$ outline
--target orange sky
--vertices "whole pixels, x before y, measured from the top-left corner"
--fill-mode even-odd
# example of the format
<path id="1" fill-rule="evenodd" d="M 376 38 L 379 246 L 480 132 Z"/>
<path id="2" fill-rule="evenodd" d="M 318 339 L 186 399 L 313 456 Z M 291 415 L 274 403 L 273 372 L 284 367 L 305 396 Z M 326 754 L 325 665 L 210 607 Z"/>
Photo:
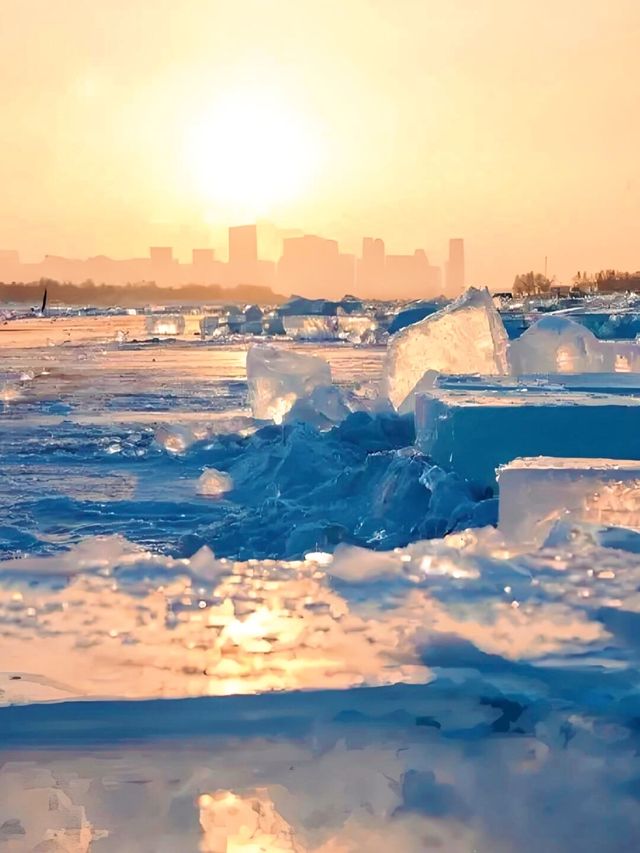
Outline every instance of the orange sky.
<path id="1" fill-rule="evenodd" d="M 640 2 L 633 0 L 284 0 L 2 0 L 0 43 L 2 154 L 0 161 L 0 248 L 18 248 L 27 260 L 46 252 L 82 256 L 103 252 L 114 256 L 143 255 L 150 244 L 173 243 L 181 250 L 217 239 L 217 225 L 260 217 L 339 239 L 346 250 L 356 248 L 362 235 L 383 236 L 390 252 L 425 247 L 436 264 L 443 260 L 448 236 L 466 237 L 468 282 L 509 287 L 516 272 L 545 264 L 563 280 L 580 268 L 640 268 Z"/>

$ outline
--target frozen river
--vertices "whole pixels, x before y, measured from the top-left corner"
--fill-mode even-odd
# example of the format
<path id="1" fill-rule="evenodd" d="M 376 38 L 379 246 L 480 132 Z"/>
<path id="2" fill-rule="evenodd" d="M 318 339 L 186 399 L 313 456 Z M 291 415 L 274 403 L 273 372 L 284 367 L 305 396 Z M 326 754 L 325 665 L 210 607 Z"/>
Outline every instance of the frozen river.
<path id="1" fill-rule="evenodd" d="M 491 853 L 631 850 L 640 843 L 639 684 L 640 555 L 634 543 L 612 548 L 587 531 L 567 531 L 541 549 L 509 547 L 493 527 L 481 527 L 493 503 L 433 466 L 413 449 L 412 426 L 396 418 L 356 415 L 327 433 L 306 425 L 261 427 L 248 410 L 245 362 L 248 340 L 201 343 L 195 314 L 178 340 L 148 341 L 141 317 L 78 317 L 13 321 L 0 327 L 0 650 L 0 849 L 10 851 L 113 851 L 117 853 L 305 851 L 439 851 Z M 284 347 L 328 359 L 335 384 L 364 391 L 380 378 L 384 348 L 282 343 Z M 216 497 L 207 485 L 210 468 L 226 473 L 234 486 Z"/>

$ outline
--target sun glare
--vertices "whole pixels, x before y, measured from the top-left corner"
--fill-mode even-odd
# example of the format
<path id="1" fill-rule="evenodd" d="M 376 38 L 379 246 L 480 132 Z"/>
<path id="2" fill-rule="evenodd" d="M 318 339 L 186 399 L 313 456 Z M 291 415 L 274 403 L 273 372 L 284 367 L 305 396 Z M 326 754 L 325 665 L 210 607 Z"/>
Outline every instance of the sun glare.
<path id="1" fill-rule="evenodd" d="M 194 124 L 187 132 L 185 148 L 186 164 L 197 191 L 206 202 L 230 217 L 257 217 L 272 213 L 274 208 L 297 198 L 309 187 L 317 168 L 319 149 L 317 135 L 313 133 L 309 122 L 293 108 L 274 97 L 257 93 L 240 92 L 228 95 L 214 104 L 210 112 Z"/>

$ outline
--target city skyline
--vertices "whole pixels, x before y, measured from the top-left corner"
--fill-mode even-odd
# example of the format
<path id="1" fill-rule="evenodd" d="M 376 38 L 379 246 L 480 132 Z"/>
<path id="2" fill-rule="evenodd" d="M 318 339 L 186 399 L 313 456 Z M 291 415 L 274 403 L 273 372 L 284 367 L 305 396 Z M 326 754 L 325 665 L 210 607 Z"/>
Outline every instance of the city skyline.
<path id="1" fill-rule="evenodd" d="M 184 0 L 180 7 L 168 0 L 52 3 L 48 0 L 5 0 L 0 38 L 0 71 L 4 81 L 0 245 L 17 248 L 26 260 L 45 250 L 64 256 L 132 256 L 148 245 L 173 245 L 181 253 L 224 222 L 266 219 L 297 224 L 307 233 L 335 236 L 346 253 L 358 252 L 360 234 L 384 234 L 389 254 L 409 255 L 429 234 L 429 251 L 442 263 L 450 236 L 464 234 L 468 251 L 467 278 L 506 290 L 519 270 L 541 270 L 547 255 L 550 275 L 567 282 L 577 269 L 638 268 L 640 114 L 633 77 L 640 29 L 640 4 L 633 0 L 604 4 L 595 0 L 490 0 L 486 2 L 419 0 L 329 0 L 325 2 Z"/>
<path id="2" fill-rule="evenodd" d="M 121 285 L 153 281 L 162 286 L 171 287 L 189 284 L 216 285 L 229 288 L 241 285 L 257 285 L 284 294 L 296 293 L 313 297 L 336 297 L 355 292 L 364 297 L 417 299 L 441 296 L 455 297 L 463 291 L 465 284 L 464 242 L 462 238 L 450 238 L 449 253 L 443 268 L 430 262 L 425 250 L 419 247 L 407 255 L 388 253 L 382 238 L 362 237 L 360 253 L 343 252 L 337 240 L 290 229 L 282 230 L 267 222 L 230 226 L 227 230 L 227 250 L 220 258 L 213 247 L 193 247 L 188 261 L 180 261 L 171 246 L 150 246 L 146 256 L 120 259 L 102 255 L 82 259 L 47 254 L 36 262 L 24 262 L 16 249 L 0 249 L 0 282 L 32 281 L 47 278 L 79 284 L 91 279 L 96 283 Z"/>

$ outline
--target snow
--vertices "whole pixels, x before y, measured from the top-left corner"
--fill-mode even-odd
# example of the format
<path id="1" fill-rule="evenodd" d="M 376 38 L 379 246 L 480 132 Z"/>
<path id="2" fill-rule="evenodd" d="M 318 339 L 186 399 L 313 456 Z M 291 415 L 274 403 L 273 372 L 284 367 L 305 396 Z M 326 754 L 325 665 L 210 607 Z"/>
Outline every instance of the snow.
<path id="1" fill-rule="evenodd" d="M 432 370 L 452 374 L 458 373 L 503 374 L 508 372 L 506 351 L 507 337 L 502 321 L 487 290 L 472 289 L 443 309 L 397 332 L 389 342 L 385 365 L 385 387 L 387 395 L 397 410 L 401 407 L 425 373 Z"/>
<path id="2" fill-rule="evenodd" d="M 554 524 L 580 522 L 602 526 L 640 528 L 640 462 L 631 460 L 585 459 L 550 457 L 517 458 L 498 469 L 498 481 L 500 489 L 499 514 L 499 527 L 506 537 L 519 543 L 541 545 Z"/>

